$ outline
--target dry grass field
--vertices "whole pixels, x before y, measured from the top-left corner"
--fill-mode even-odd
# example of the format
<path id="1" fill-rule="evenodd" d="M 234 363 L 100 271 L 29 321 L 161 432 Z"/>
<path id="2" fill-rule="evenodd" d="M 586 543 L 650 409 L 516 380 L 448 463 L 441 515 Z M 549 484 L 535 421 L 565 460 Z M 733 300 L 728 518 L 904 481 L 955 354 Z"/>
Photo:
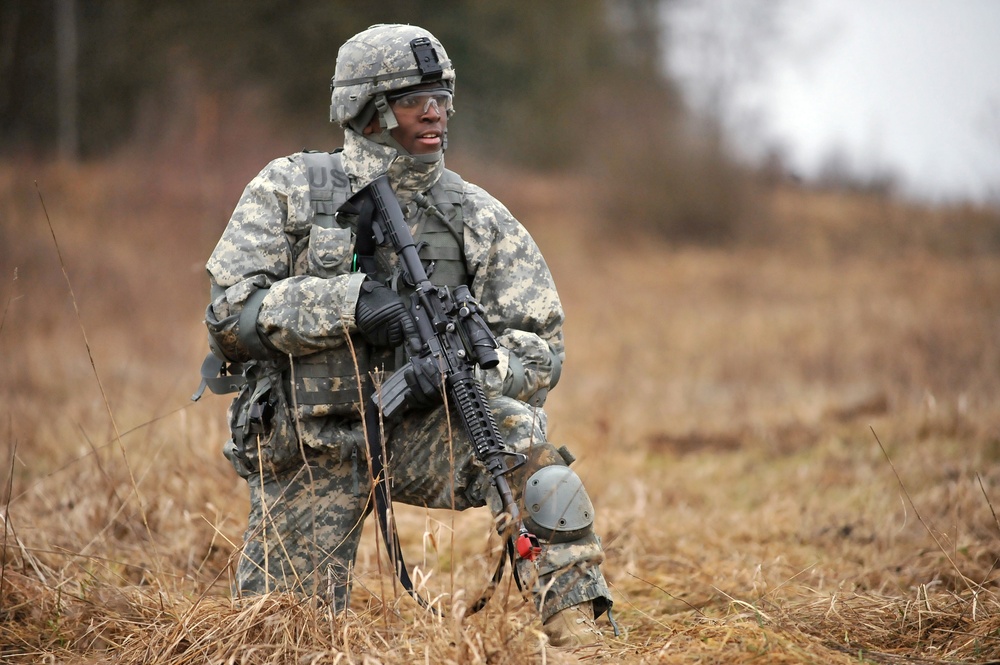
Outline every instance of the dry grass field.
<path id="1" fill-rule="evenodd" d="M 689 248 L 629 234 L 622 225 L 592 217 L 598 207 L 586 182 L 555 178 L 514 178 L 471 165 L 460 170 L 504 199 L 534 234 L 550 263 L 568 310 L 568 364 L 548 407 L 552 440 L 570 445 L 598 510 L 620 636 L 607 632 L 606 663 L 935 663 L 1000 661 L 1000 355 L 1000 216 L 972 208 L 932 210 L 857 196 L 777 188 L 761 202 L 753 239 L 730 249 Z M 0 663 L 344 663 L 566 663 L 578 656 L 543 649 L 540 625 L 516 590 L 505 585 L 482 614 L 463 617 L 460 603 L 481 589 L 492 554 L 487 516 L 401 509 L 401 531 L 409 564 L 418 566 L 425 592 L 450 612 L 443 620 L 422 612 L 397 588 L 377 554 L 375 530 L 367 525 L 352 612 L 339 617 L 309 603 L 275 595 L 237 604 L 228 598 L 231 565 L 246 520 L 246 490 L 222 456 L 227 397 L 189 401 L 205 349 L 202 319 L 208 293 L 202 268 L 243 185 L 265 161 L 259 156 L 225 165 L 178 158 L 156 163 L 129 158 L 78 167 L 23 162 L 0 164 L 0 512 L 4 524 L 0 578 Z"/>

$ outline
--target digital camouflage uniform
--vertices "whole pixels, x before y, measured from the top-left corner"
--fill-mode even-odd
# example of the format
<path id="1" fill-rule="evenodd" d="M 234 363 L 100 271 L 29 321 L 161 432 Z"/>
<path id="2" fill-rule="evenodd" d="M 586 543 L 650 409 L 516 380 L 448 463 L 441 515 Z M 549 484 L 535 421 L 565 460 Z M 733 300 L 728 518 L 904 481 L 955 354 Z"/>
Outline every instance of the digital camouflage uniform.
<path id="1" fill-rule="evenodd" d="M 373 507 L 357 380 L 371 369 L 393 371 L 400 359 L 367 347 L 355 328 L 355 309 L 365 274 L 351 271 L 355 229 L 341 217 L 327 227 L 317 224 L 319 205 L 312 200 L 306 156 L 301 153 L 272 161 L 249 183 L 207 265 L 213 296 L 205 317 L 215 352 L 231 361 L 247 362 L 249 382 L 230 408 L 230 421 L 238 432 L 252 403 L 265 406 L 264 424 L 239 444 L 227 443 L 226 454 L 249 484 L 251 505 L 244 549 L 237 568 L 237 589 L 242 594 L 282 590 L 322 595 L 341 610 L 347 606 L 353 565 L 363 521 Z M 531 468 L 567 462 L 546 440 L 546 417 L 540 406 L 557 377 L 563 358 L 563 311 L 550 273 L 533 239 L 503 205 L 482 189 L 444 170 L 443 159 L 429 165 L 347 129 L 341 159 L 352 193 L 386 171 L 417 242 L 429 212 L 417 202 L 446 200 L 442 183 L 460 184 L 462 252 L 468 283 L 500 345 L 498 367 L 479 373 L 505 444 L 531 458 L 525 469 L 511 473 L 511 486 L 517 496 Z M 457 422 L 447 423 L 444 406 L 408 412 L 400 421 L 384 424 L 392 500 L 413 505 L 461 510 L 488 504 L 496 515 L 500 500 Z M 537 562 L 519 561 L 520 578 L 528 583 L 544 620 L 565 607 L 592 600 L 598 615 L 610 606 L 610 594 L 599 568 L 604 556 L 598 537 L 591 532 L 568 543 L 545 542 Z M 390 247 L 379 247 L 376 257 L 381 278 L 394 285 L 396 258 Z M 310 385 L 321 395 L 340 394 L 339 404 L 313 398 Z M 315 368 L 337 368 L 329 378 Z"/>

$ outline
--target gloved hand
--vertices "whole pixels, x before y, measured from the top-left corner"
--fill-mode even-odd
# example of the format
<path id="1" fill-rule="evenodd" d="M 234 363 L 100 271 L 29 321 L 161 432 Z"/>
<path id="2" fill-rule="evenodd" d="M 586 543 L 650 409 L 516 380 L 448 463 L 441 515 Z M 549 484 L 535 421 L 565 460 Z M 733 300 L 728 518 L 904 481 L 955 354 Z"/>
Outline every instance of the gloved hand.
<path id="1" fill-rule="evenodd" d="M 435 359 L 431 356 L 424 357 L 412 357 L 399 371 L 403 372 L 409 392 L 405 403 L 412 408 L 430 408 L 443 403 L 444 397 L 442 390 L 444 381 L 442 373 Z"/>
<path id="2" fill-rule="evenodd" d="M 403 301 L 394 291 L 374 280 L 367 280 L 362 284 L 356 308 L 356 324 L 363 337 L 374 346 L 387 347 L 397 347 L 416 331 L 412 318 Z"/>

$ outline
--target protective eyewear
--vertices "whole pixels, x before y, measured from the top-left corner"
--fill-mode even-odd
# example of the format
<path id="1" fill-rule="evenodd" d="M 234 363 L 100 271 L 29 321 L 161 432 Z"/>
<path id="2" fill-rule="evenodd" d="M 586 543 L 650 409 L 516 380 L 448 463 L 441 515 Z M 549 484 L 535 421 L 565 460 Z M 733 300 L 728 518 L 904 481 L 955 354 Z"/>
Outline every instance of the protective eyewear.
<path id="1" fill-rule="evenodd" d="M 440 114 L 452 111 L 452 92 L 446 89 L 433 89 L 431 90 L 417 90 L 389 98 L 394 109 L 411 112 L 427 113 L 433 103 Z"/>

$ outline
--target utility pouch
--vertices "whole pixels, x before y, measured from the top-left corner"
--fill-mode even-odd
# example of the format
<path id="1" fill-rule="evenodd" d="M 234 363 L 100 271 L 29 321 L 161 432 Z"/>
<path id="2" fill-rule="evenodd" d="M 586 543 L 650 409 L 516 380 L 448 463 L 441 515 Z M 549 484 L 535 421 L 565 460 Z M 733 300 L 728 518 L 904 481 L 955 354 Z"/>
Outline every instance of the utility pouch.
<path id="1" fill-rule="evenodd" d="M 295 358 L 290 369 L 283 374 L 282 387 L 286 395 L 294 395 L 294 400 L 288 399 L 298 408 L 298 415 L 305 419 L 321 418 L 331 416 L 360 420 L 360 390 L 357 377 L 366 375 L 369 367 L 368 346 L 356 341 L 355 355 L 346 347 Z M 362 368 L 359 372 L 358 365 Z"/>
<path id="2" fill-rule="evenodd" d="M 301 459 L 300 445 L 295 433 L 293 418 L 279 373 L 268 373 L 256 379 L 250 376 L 230 407 L 229 417 L 232 436 L 231 444 L 227 443 L 224 453 L 239 474 L 245 477 L 251 473 L 263 471 L 277 471 L 285 468 L 296 459 Z"/>

